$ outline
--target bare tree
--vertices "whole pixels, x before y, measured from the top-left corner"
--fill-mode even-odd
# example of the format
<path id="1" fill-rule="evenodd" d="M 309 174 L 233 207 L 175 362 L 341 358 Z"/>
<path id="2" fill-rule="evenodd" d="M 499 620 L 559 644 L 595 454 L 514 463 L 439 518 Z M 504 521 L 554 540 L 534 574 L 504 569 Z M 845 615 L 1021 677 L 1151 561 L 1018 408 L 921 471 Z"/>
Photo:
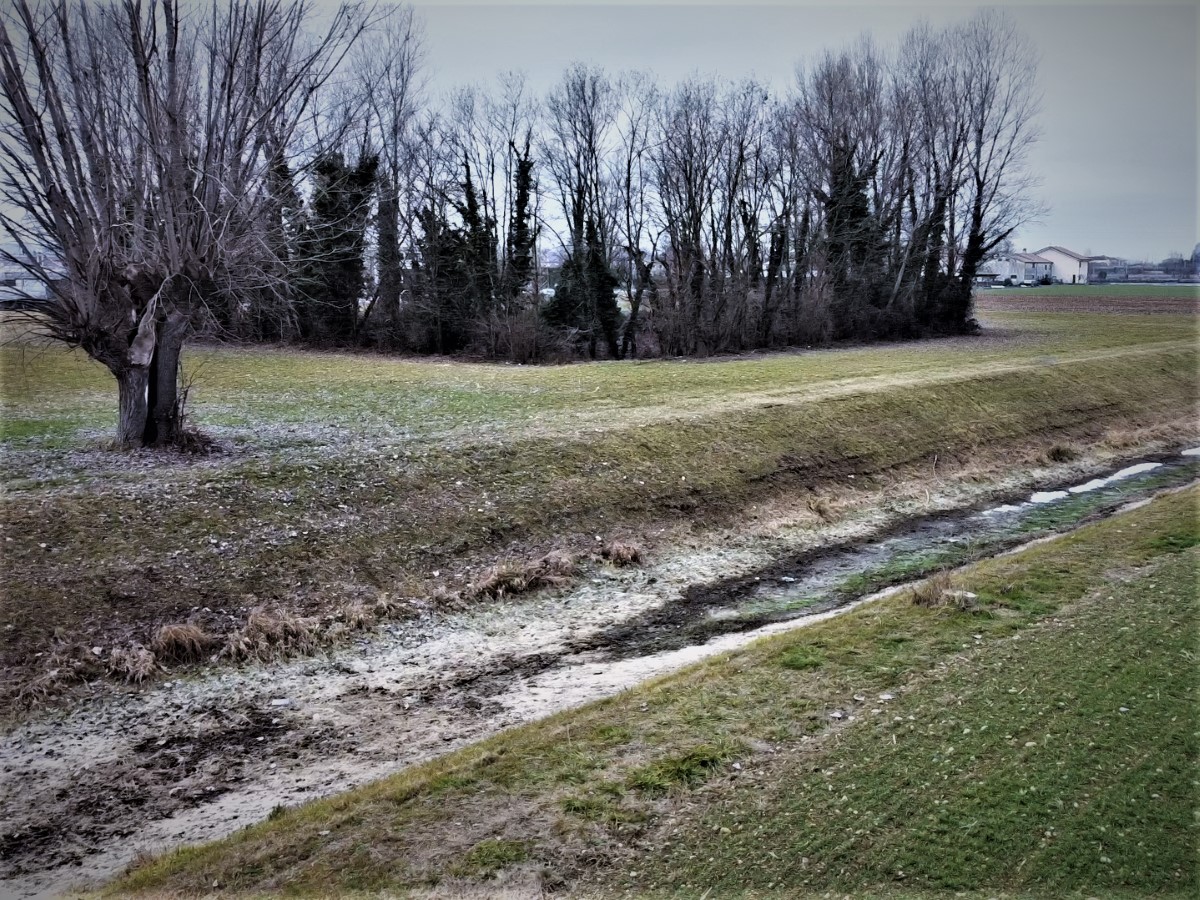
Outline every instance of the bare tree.
<path id="1" fill-rule="evenodd" d="M 611 271 L 613 222 L 611 195 L 606 163 L 614 141 L 619 98 L 613 81 L 601 70 L 577 64 L 570 67 L 547 99 L 547 131 L 542 151 L 566 228 L 564 271 L 548 315 L 559 325 L 579 330 L 593 358 L 602 339 L 611 357 L 619 356 L 618 338 L 620 314 L 612 293 L 618 281 Z"/>
<path id="2" fill-rule="evenodd" d="M 1030 190 L 1036 182 L 1026 168 L 1028 150 L 1041 134 L 1036 120 L 1041 98 L 1036 86 L 1037 55 L 1032 43 L 1006 14 L 986 9 L 952 31 L 963 77 L 963 108 L 966 136 L 965 169 L 965 194 L 961 195 L 965 232 L 960 261 L 948 263 L 949 270 L 959 275 L 959 291 L 949 316 L 965 328 L 969 320 L 971 289 L 981 262 L 1020 226 L 1041 211 Z"/>
<path id="3" fill-rule="evenodd" d="M 394 332 L 399 327 L 400 305 L 404 274 L 401 247 L 411 239 L 415 222 L 411 205 L 403 202 L 412 178 L 412 130 L 425 87 L 421 74 L 424 52 L 421 29 L 410 4 L 385 8 L 382 20 L 372 31 L 371 40 L 359 42 L 353 66 L 366 113 L 367 145 L 380 157 L 377 174 L 376 250 L 377 302 Z"/>
<path id="4" fill-rule="evenodd" d="M 724 139 L 719 97 L 715 81 L 691 78 L 664 96 L 661 107 L 662 135 L 653 157 L 655 182 L 660 202 L 663 229 L 668 243 L 664 253 L 668 298 L 655 313 L 655 326 L 663 352 L 674 355 L 711 352 L 704 327 L 709 293 L 707 282 L 706 226 L 711 220 L 718 168 Z"/>
<path id="5" fill-rule="evenodd" d="M 305 30 L 310 7 L 302 0 L 234 0 L 185 17 L 174 0 L 144 4 L 138 0 L 92 5 L 65 0 L 16 0 L 0 22 L 0 146 L 0 222 L 20 245 L 19 263 L 52 286 L 41 320 L 53 337 L 84 350 L 111 370 L 119 385 L 118 443 L 128 446 L 172 444 L 181 422 L 177 388 L 180 356 L 184 342 L 217 302 L 269 289 L 278 276 L 277 257 L 263 230 L 273 166 L 304 120 L 310 100 L 334 71 L 366 23 L 361 9 L 340 6 L 324 33 L 312 39 Z M 62 272 L 37 261 L 40 248 Z"/>
<path id="6" fill-rule="evenodd" d="M 651 155 L 660 137 L 657 118 L 660 99 L 657 86 L 647 73 L 633 72 L 621 78 L 618 87 L 620 98 L 617 127 L 618 147 L 611 160 L 609 177 L 618 200 L 618 211 L 614 223 L 623 255 L 622 278 L 630 304 L 629 317 L 622 334 L 621 357 L 638 355 L 637 340 L 643 301 L 648 292 L 652 309 L 657 303 L 657 288 L 652 273 L 660 232 L 653 217 L 655 199 L 653 195 Z"/>

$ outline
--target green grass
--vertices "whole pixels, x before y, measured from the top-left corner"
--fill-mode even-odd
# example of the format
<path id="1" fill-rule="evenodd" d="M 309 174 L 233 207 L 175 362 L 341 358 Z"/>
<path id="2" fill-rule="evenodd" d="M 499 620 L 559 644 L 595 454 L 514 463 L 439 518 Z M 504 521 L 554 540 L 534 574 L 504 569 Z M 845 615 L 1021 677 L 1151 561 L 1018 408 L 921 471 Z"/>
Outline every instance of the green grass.
<path id="1" fill-rule="evenodd" d="M 525 842 L 488 839 L 480 842 L 463 856 L 462 860 L 455 869 L 455 874 L 476 876 L 485 878 L 498 871 L 524 861 L 528 856 L 528 848 Z"/>
<path id="2" fill-rule="evenodd" d="M 264 348 L 189 347 L 184 354 L 185 381 L 191 384 L 188 407 L 194 422 L 230 440 L 281 449 L 299 449 L 349 439 L 369 439 L 392 447 L 418 439 L 443 440 L 450 432 L 460 437 L 531 428 L 608 427 L 640 410 L 653 416 L 666 406 L 676 414 L 711 402 L 786 395 L 828 381 L 958 373 L 966 376 L 985 367 L 1039 359 L 1050 354 L 1066 357 L 1117 348 L 1195 339 L 1195 322 L 1188 316 L 987 312 L 985 322 L 1006 336 L 995 340 L 929 342 L 793 354 L 766 354 L 711 363 L 693 361 L 607 362 L 555 367 L 529 367 L 406 360 L 367 354 L 308 353 Z M 41 447 L 43 435 L 71 435 L 85 447 L 110 433 L 115 422 L 116 390 L 110 374 L 80 352 L 10 343 L 0 347 L 0 398 L 4 422 L 3 440 L 12 449 Z"/>
<path id="3" fill-rule="evenodd" d="M 1196 759 L 1195 577 L 1198 491 L 1195 487 L 1010 556 L 982 562 L 955 574 L 955 584 L 979 594 L 975 609 L 919 608 L 902 594 L 808 628 L 780 635 L 590 706 L 523 727 L 350 793 L 292 810 L 217 843 L 170 853 L 114 884 L 114 895 L 150 890 L 202 892 L 215 882 L 231 892 L 259 892 L 281 883 L 296 895 L 336 894 L 346 889 L 405 890 L 463 870 L 463 859 L 485 842 L 521 842 L 524 859 L 575 877 L 581 852 L 602 863 L 590 886 L 600 891 L 723 896 L 795 896 L 800 889 L 909 897 L 924 890 L 1006 890 L 1024 896 L 1153 892 L 1186 894 L 1195 888 L 1194 768 Z M 819 666 L 787 664 L 819 657 Z M 644 851 L 617 850 L 631 840 Z"/>
<path id="4" fill-rule="evenodd" d="M 1126 581 L 1107 584 L 1087 607 L 953 665 L 934 684 L 845 733 L 836 747 L 801 765 L 768 765 L 756 783 L 730 790 L 672 839 L 670 851 L 636 861 L 640 886 L 674 884 L 677 890 L 660 893 L 684 897 L 706 887 L 719 897 L 792 895 L 796 890 L 858 894 L 864 886 L 953 891 L 987 888 L 1050 897 L 1120 893 L 1196 895 L 1195 819 L 1197 742 L 1195 655 L 1197 555 L 1169 559 Z"/>
<path id="5" fill-rule="evenodd" d="M 997 288 L 984 291 L 981 295 L 990 298 L 1001 298 L 1006 295 L 1049 298 L 1060 297 L 1105 299 L 1103 298 L 1135 299 L 1152 301 L 1157 298 L 1168 299 L 1200 299 L 1200 285 L 1178 284 L 1153 284 L 1147 285 L 1114 283 L 1110 284 L 1100 283 L 1093 284 L 1055 285 L 1021 288 Z"/>

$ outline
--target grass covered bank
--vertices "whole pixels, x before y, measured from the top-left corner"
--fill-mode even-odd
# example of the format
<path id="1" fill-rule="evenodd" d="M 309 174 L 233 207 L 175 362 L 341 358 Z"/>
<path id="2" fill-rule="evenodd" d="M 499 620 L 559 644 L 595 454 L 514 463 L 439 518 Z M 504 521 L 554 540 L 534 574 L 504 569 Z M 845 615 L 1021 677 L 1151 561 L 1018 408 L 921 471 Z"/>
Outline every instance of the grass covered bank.
<path id="1" fill-rule="evenodd" d="M 537 369 L 258 349 L 194 348 L 184 362 L 196 385 L 190 401 L 199 424 L 224 441 L 226 453 L 201 459 L 102 450 L 113 406 L 108 375 L 76 355 L 19 344 L 0 348 L 6 473 L 0 555 L 6 574 L 0 673 L 13 689 L 51 672 L 96 676 L 92 648 L 148 644 L 158 626 L 191 622 L 218 637 L 243 625 L 256 607 L 278 609 L 283 616 L 327 616 L 378 604 L 403 616 L 410 600 L 460 596 L 496 562 L 527 563 L 554 549 L 583 555 L 598 548 L 595 538 L 655 541 L 663 530 L 737 523 L 755 503 L 786 501 L 798 506 L 834 485 L 859 484 L 906 466 L 937 472 L 987 459 L 997 465 L 1012 449 L 1191 421 L 1196 399 L 1195 317 L 1189 315 L 1093 314 L 994 309 L 986 305 L 984 337 L 714 361 L 597 364 Z"/>
<path id="2" fill-rule="evenodd" d="M 606 701 L 514 731 L 349 794 L 286 811 L 217 844 L 177 852 L 141 868 L 111 888 L 112 895 L 223 892 L 323 896 L 415 889 L 477 889 L 482 897 L 507 885 L 570 884 L 581 894 L 655 896 L 816 896 L 828 890 L 899 898 L 947 891 L 1002 890 L 1021 896 L 1192 894 L 1196 890 L 1194 801 L 1197 728 L 1195 667 L 1197 491 L 1194 487 L 1050 542 L 955 572 L 953 587 L 976 594 L 969 604 L 918 606 L 904 593 L 713 660 Z"/>
<path id="3" fill-rule="evenodd" d="M 277 606 L 292 614 L 323 615 L 348 601 L 461 592 L 496 558 L 531 559 L 555 548 L 579 552 L 596 548 L 595 536 L 623 536 L 664 522 L 731 521 L 749 504 L 938 457 L 943 467 L 1025 442 L 1092 435 L 1108 428 L 1180 421 L 1193 406 L 1192 349 L 1140 350 L 1057 364 L 1034 363 L 885 384 L 827 383 L 784 400 L 653 419 L 637 427 L 601 429 L 566 436 L 517 434 L 493 441 L 427 442 L 297 456 L 280 454 L 148 468 L 89 482 L 11 491 L 4 499 L 4 561 L 9 596 L 23 599 L 7 608 L 2 660 L 7 669 L 29 669 L 57 634 L 91 647 L 148 641 L 154 626 L 198 617 L 209 630 L 233 627 L 259 605 Z"/>

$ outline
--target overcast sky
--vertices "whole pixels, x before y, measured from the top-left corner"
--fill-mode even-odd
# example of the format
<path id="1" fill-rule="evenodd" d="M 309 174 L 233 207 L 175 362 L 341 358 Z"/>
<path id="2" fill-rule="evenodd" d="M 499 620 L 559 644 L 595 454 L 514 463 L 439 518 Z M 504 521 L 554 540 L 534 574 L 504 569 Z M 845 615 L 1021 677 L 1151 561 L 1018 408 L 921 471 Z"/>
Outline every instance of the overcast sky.
<path id="1" fill-rule="evenodd" d="M 1041 51 L 1040 84 L 1043 91 L 1042 138 L 1030 159 L 1041 179 L 1040 198 L 1050 208 L 1043 220 L 1023 228 L 1014 243 L 1032 251 L 1052 243 L 1085 253 L 1159 259 L 1174 250 L 1187 254 L 1199 241 L 1197 155 L 1197 52 L 1200 18 L 1195 0 L 1166 3 L 1091 3 L 1048 5 L 1018 2 L 1002 3 Z M 523 69 L 535 90 L 548 89 L 572 60 L 594 63 L 611 70 L 647 68 L 668 84 L 696 71 L 738 78 L 752 74 L 783 89 L 792 83 L 796 63 L 850 42 L 866 29 L 879 43 L 889 44 L 922 18 L 936 25 L 967 18 L 978 7 L 960 3 L 812 3 L 801 0 L 754 5 L 723 3 L 643 3 L 611 0 L 588 4 L 545 2 L 520 5 L 498 2 L 415 4 L 424 24 L 431 91 L 436 93 L 468 82 L 489 83 L 500 70 Z"/>

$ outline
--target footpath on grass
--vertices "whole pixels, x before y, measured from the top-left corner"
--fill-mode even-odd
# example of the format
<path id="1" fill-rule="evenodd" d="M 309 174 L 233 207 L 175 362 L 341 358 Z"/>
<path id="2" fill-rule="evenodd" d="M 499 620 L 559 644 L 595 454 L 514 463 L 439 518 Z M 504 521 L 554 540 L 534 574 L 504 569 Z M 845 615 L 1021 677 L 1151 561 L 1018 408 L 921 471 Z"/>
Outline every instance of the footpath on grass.
<path id="1" fill-rule="evenodd" d="M 518 729 L 353 792 L 279 813 L 219 843 L 179 851 L 143 866 L 109 889 L 117 896 L 136 892 L 335 895 L 403 890 L 487 896 L 562 888 L 579 895 L 794 897 L 833 891 L 893 897 L 985 889 L 1020 896 L 1195 895 L 1197 827 L 1192 814 L 1197 743 L 1195 664 L 1198 489 L 1192 486 L 1057 539 L 956 571 L 948 584 L 906 590 L 826 621 L 779 635 L 604 701 Z"/>

